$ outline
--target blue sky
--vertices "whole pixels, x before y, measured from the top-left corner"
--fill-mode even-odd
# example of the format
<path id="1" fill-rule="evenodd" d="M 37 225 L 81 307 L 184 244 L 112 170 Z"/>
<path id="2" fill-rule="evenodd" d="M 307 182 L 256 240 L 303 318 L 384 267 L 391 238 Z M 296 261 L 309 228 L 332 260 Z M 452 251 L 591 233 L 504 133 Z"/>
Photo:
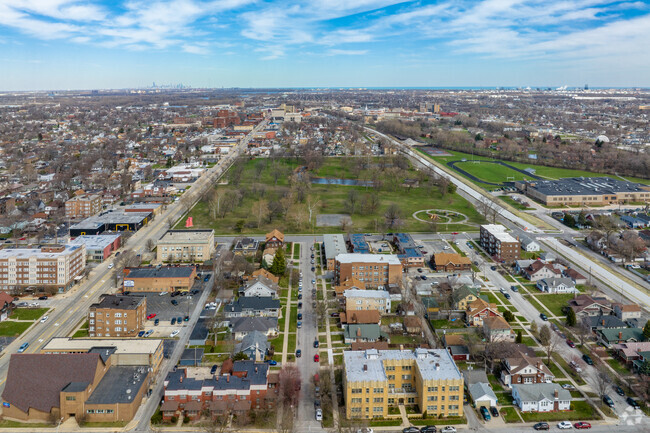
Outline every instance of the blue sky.
<path id="1" fill-rule="evenodd" d="M 388 0 L 141 0 L 87 1 L 65 0 L 0 0 L 0 90 L 118 88 L 147 86 L 156 83 L 182 83 L 197 87 L 275 87 L 350 86 L 354 87 L 443 86 L 589 86 L 650 87 L 650 1 L 547 0 L 537 1 L 499 0 L 473 1 L 457 0 L 396 2 Z"/>

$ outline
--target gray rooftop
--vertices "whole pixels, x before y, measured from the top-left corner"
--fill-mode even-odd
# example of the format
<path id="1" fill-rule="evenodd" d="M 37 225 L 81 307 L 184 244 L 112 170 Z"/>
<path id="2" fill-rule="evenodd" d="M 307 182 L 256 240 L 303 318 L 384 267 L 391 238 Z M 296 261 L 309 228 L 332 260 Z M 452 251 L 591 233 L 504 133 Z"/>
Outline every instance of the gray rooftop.
<path id="1" fill-rule="evenodd" d="M 116 295 L 106 295 L 97 303 L 91 305 L 91 308 L 108 309 L 133 310 L 137 309 L 140 305 L 144 303 L 146 298 L 142 296 Z"/>
<path id="2" fill-rule="evenodd" d="M 569 391 L 564 389 L 559 385 L 555 383 L 539 383 L 535 384 L 512 384 L 513 391 L 517 390 L 522 401 L 527 402 L 532 401 L 537 402 L 543 399 L 547 399 L 551 401 L 555 401 L 554 393 L 557 389 L 558 393 L 558 399 L 562 401 L 571 401 L 571 395 Z"/>
<path id="3" fill-rule="evenodd" d="M 486 397 L 492 398 L 496 401 L 498 400 L 492 389 L 490 388 L 489 383 L 485 382 L 480 382 L 469 385 L 468 389 L 471 396 L 474 401 L 480 400 Z"/>
<path id="4" fill-rule="evenodd" d="M 95 228 L 108 224 L 138 224 L 143 222 L 150 215 L 145 212 L 123 212 L 111 211 L 103 214 L 92 216 L 70 227 L 72 229 Z"/>
<path id="5" fill-rule="evenodd" d="M 346 378 L 348 382 L 373 381 L 383 381 L 387 380 L 383 361 L 405 359 L 414 360 L 424 380 L 463 380 L 460 372 L 447 350 L 441 349 L 421 349 L 409 350 L 377 350 L 371 349 L 364 351 L 343 351 Z"/>
<path id="6" fill-rule="evenodd" d="M 129 272 L 124 279 L 145 278 L 187 278 L 191 276 L 194 269 L 193 267 L 185 266 L 173 267 L 175 266 L 164 266 L 159 268 L 157 267 L 129 268 Z"/>
<path id="7" fill-rule="evenodd" d="M 347 249 L 346 245 L 345 240 L 342 234 L 323 234 L 323 240 L 325 255 L 325 259 L 334 259 L 337 255 L 347 253 Z"/>
<path id="8" fill-rule="evenodd" d="M 85 404 L 100 404 L 131 403 L 138 393 L 148 377 L 147 369 L 143 367 L 131 366 L 116 366 L 110 367 Z"/>
<path id="9" fill-rule="evenodd" d="M 157 243 L 161 245 L 167 244 L 188 243 L 197 243 L 201 244 L 209 241 L 214 236 L 214 230 L 210 229 L 211 230 L 168 230 L 165 234 Z"/>
<path id="10" fill-rule="evenodd" d="M 72 244 L 85 244 L 88 251 L 89 250 L 102 250 L 122 236 L 118 234 L 103 234 L 101 235 L 85 235 L 79 236 L 70 242 Z"/>
<path id="11" fill-rule="evenodd" d="M 590 178 L 580 177 L 574 178 L 564 178 L 557 180 L 534 181 L 528 182 L 528 187 L 546 195 L 591 195 L 612 194 L 624 192 L 637 192 L 644 191 L 643 185 L 636 183 L 621 180 L 608 177 L 594 177 Z"/>

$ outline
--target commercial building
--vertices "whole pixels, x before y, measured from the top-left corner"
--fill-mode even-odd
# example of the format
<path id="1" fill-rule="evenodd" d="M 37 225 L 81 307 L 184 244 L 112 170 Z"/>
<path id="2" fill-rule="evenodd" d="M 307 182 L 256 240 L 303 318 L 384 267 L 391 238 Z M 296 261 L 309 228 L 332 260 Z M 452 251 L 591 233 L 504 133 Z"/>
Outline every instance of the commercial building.
<path id="1" fill-rule="evenodd" d="M 97 353 L 101 353 L 105 357 L 110 355 L 112 365 L 117 366 L 145 366 L 155 373 L 159 370 L 164 357 L 164 344 L 163 340 L 150 338 L 142 339 L 136 339 L 78 338 L 59 337 L 51 339 L 41 350 L 40 353 L 45 354 Z"/>
<path id="2" fill-rule="evenodd" d="M 117 232 L 124 231 L 137 231 L 149 222 L 154 215 L 150 212 L 128 212 L 109 211 L 86 219 L 78 223 L 71 226 L 69 230 L 71 236 L 75 237 L 85 235 L 97 235 L 107 231 Z"/>
<path id="3" fill-rule="evenodd" d="M 170 266 L 161 266 L 157 267 L 125 268 L 123 286 L 125 291 L 138 292 L 157 292 L 188 291 L 191 289 L 196 277 L 196 268 L 192 266 L 182 266 L 178 267 Z"/>
<path id="4" fill-rule="evenodd" d="M 89 307 L 88 317 L 89 337 L 135 337 L 138 333 L 144 329 L 147 308 L 146 297 L 142 296 L 106 295 L 97 303 L 93 304 Z"/>
<path id="5" fill-rule="evenodd" d="M 203 262 L 211 259 L 215 251 L 214 230 L 169 230 L 157 243 L 157 261 L 162 262 Z"/>
<path id="6" fill-rule="evenodd" d="M 346 419 L 385 417 L 389 415 L 389 408 L 404 404 L 417 413 L 422 414 L 426 411 L 428 417 L 463 416 L 463 379 L 450 354 L 445 349 L 426 349 L 418 348 L 413 351 L 407 350 L 380 350 L 370 349 L 363 351 L 344 351 L 344 367 L 343 384 L 346 414 Z"/>
<path id="7" fill-rule="evenodd" d="M 638 202 L 650 202 L 650 186 L 607 177 L 595 177 L 591 178 L 577 177 L 554 180 L 518 181 L 514 184 L 519 190 L 528 196 L 546 205 L 603 205 L 615 203 Z"/>
<path id="8" fill-rule="evenodd" d="M 84 244 L 86 249 L 87 260 L 101 262 L 107 259 L 111 254 L 119 249 L 121 245 L 121 235 L 117 234 L 110 234 L 106 235 L 86 235 L 80 236 L 70 241 L 71 244 L 79 245 Z"/>
<path id="9" fill-rule="evenodd" d="M 61 292 L 65 291 L 74 284 L 75 277 L 80 276 L 84 271 L 86 263 L 86 250 L 84 245 L 67 245 L 43 246 L 39 248 L 26 248 L 4 249 L 0 250 L 0 289 L 9 291 L 20 290 L 30 287 Z"/>
<path id="10" fill-rule="evenodd" d="M 520 245 L 519 241 L 507 232 L 505 226 L 492 224 L 490 225 L 482 225 L 480 228 L 480 243 L 482 248 L 490 255 L 498 261 L 510 263 L 520 258 Z"/>
<path id="11" fill-rule="evenodd" d="M 393 243 L 397 246 L 399 253 L 397 256 L 404 267 L 422 267 L 426 263 L 423 255 L 410 234 L 404 233 L 395 233 L 393 237 Z"/>
<path id="12" fill-rule="evenodd" d="M 335 259 L 339 254 L 343 254 L 347 253 L 347 249 L 345 241 L 343 235 L 339 234 L 324 234 L 323 237 L 323 246 L 324 262 L 328 270 L 331 270 L 335 268 Z"/>
<path id="13" fill-rule="evenodd" d="M 100 195 L 92 194 L 83 194 L 74 197 L 66 201 L 65 204 L 66 217 L 70 219 L 87 218 L 99 213 L 102 209 L 102 199 Z"/>
<path id="14" fill-rule="evenodd" d="M 111 352 L 106 354 L 97 352 L 66 354 L 11 354 L 6 383 L 2 396 L 3 404 L 3 418 L 8 419 L 48 422 L 52 419 L 84 418 L 87 422 L 128 422 L 134 417 L 149 386 L 151 375 L 146 366 L 113 366 Z"/>
<path id="15" fill-rule="evenodd" d="M 376 287 L 381 285 L 396 284 L 400 281 L 403 267 L 399 259 L 396 255 L 348 253 L 336 256 L 334 269 L 335 277 L 335 281 L 337 285 L 343 281 L 355 279 L 361 281 L 368 287 Z"/>
<path id="16" fill-rule="evenodd" d="M 351 311 L 355 310 L 359 311 L 364 310 L 375 310 L 382 314 L 387 314 L 391 312 L 391 300 L 389 292 L 384 290 L 367 290 L 352 289 L 344 291 L 346 310 Z"/>

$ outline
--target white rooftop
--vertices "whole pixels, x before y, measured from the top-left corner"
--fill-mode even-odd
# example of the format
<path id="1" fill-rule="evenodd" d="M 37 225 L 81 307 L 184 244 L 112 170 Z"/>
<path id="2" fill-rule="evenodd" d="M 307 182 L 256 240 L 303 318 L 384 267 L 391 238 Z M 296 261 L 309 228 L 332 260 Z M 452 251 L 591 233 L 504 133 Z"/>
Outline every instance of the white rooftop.
<path id="1" fill-rule="evenodd" d="M 365 290 L 353 289 L 349 289 L 344 291 L 344 297 L 349 298 L 385 298 L 387 299 L 391 297 L 388 291 L 380 290 Z"/>
<path id="2" fill-rule="evenodd" d="M 65 256 L 70 254 L 81 247 L 80 245 L 65 244 L 65 249 L 61 252 L 42 252 L 40 248 L 9 248 L 0 250 L 0 259 L 16 258 L 19 259 L 27 259 L 34 256 L 37 259 L 55 259 L 59 257 Z"/>
<path id="3" fill-rule="evenodd" d="M 86 245 L 87 250 L 102 250 L 117 240 L 121 235 L 117 234 L 109 234 L 105 235 L 83 235 L 78 237 L 71 241 L 71 244 L 82 244 Z"/>
<path id="4" fill-rule="evenodd" d="M 214 230 L 169 230 L 158 242 L 159 244 L 176 243 L 192 243 L 194 242 L 203 243 L 209 240 L 214 234 Z"/>
<path id="5" fill-rule="evenodd" d="M 336 261 L 343 263 L 364 263 L 396 265 L 400 265 L 401 263 L 397 255 L 375 254 L 349 253 L 341 254 L 336 256 Z"/>
<path id="6" fill-rule="evenodd" d="M 140 338 L 126 339 L 75 339 L 64 337 L 52 338 L 41 350 L 41 354 L 50 351 L 77 350 L 86 351 L 94 347 L 114 347 L 117 354 L 141 354 L 145 353 L 154 354 L 163 342 L 159 339 Z"/>
<path id="7" fill-rule="evenodd" d="M 383 362 L 387 360 L 414 360 L 423 380 L 462 380 L 461 374 L 448 351 L 444 349 L 426 349 L 418 348 L 413 351 L 409 350 L 378 350 L 372 349 L 364 351 L 343 351 L 346 380 L 350 382 L 371 381 L 383 381 L 387 380 Z"/>
<path id="8" fill-rule="evenodd" d="M 513 237 L 513 236 L 506 232 L 506 228 L 502 225 L 494 224 L 489 224 L 481 226 L 485 229 L 493 236 L 497 239 L 502 242 L 517 242 L 517 239 Z"/>

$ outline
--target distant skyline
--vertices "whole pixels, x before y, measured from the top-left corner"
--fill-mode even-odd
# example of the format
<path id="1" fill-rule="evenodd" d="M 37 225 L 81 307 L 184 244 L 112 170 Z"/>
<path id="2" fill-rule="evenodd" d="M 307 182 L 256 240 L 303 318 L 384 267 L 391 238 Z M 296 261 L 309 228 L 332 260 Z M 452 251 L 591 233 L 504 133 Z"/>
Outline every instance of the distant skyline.
<path id="1" fill-rule="evenodd" d="M 154 82 L 161 84 L 181 83 L 194 87 L 477 87 L 512 86 L 551 87 L 650 87 L 650 1 L 549 0 L 545 1 L 491 0 L 481 1 L 445 0 L 436 2 L 375 0 L 150 0 L 81 1 L 73 0 L 0 0 L 0 90 L 52 90 L 148 87 Z"/>

